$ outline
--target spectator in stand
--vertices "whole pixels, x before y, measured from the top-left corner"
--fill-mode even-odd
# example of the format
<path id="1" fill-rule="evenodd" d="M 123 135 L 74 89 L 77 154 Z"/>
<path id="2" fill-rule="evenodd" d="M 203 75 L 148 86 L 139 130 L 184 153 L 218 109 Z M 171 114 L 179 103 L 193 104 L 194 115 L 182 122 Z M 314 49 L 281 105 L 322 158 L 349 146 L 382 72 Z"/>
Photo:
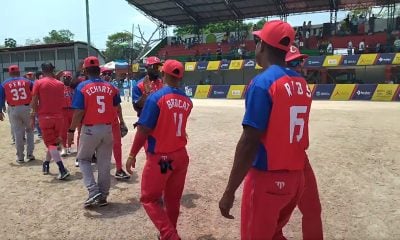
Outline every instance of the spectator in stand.
<path id="1" fill-rule="evenodd" d="M 348 55 L 353 55 L 353 44 L 351 40 L 348 42 L 348 48 L 347 46 L 348 51 Z"/>
<path id="2" fill-rule="evenodd" d="M 305 37 L 305 48 L 309 49 L 309 43 L 310 33 L 310 29 L 307 29 Z"/>
<path id="3" fill-rule="evenodd" d="M 365 46 L 365 39 L 361 39 L 363 40 L 359 43 L 359 49 L 358 50 L 359 54 L 364 54 L 365 52 L 366 47 Z"/>
<path id="4" fill-rule="evenodd" d="M 376 18 L 374 14 L 372 14 L 372 15 L 369 19 L 368 24 L 369 22 L 369 35 L 373 34 L 375 31 L 375 20 Z"/>
<path id="5" fill-rule="evenodd" d="M 327 47 L 326 51 L 328 55 L 329 54 L 333 54 L 334 53 L 334 49 L 332 44 L 331 41 L 329 41 Z"/>
<path id="6" fill-rule="evenodd" d="M 382 49 L 383 51 L 381 43 L 379 41 L 376 45 L 375 49 L 376 53 L 382 53 L 383 52 Z"/>
<path id="7" fill-rule="evenodd" d="M 196 49 L 195 51 L 194 58 L 195 56 L 195 61 L 199 61 L 200 59 L 200 54 L 199 49 Z"/>
<path id="8" fill-rule="evenodd" d="M 221 60 L 222 58 L 222 52 L 221 43 L 218 43 L 218 46 L 216 50 L 217 60 Z"/>
<path id="9" fill-rule="evenodd" d="M 307 27 L 306 22 L 305 20 L 303 23 L 302 30 L 301 28 L 302 32 L 302 36 L 305 36 L 306 34 Z"/>
<path id="10" fill-rule="evenodd" d="M 400 41 L 399 36 L 396 36 L 396 41 L 395 39 L 393 46 L 394 44 L 394 51 L 397 52 L 395 53 L 400 52 Z"/>
<path id="11" fill-rule="evenodd" d="M 245 53 L 244 45 L 242 43 L 238 49 L 238 54 L 240 59 L 244 59 Z"/>

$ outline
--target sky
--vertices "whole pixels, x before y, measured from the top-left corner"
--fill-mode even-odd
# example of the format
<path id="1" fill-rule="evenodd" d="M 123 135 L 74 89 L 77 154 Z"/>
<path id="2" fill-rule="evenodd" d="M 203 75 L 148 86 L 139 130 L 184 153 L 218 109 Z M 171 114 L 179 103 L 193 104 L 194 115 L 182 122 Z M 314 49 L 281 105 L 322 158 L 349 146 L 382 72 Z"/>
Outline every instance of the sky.
<path id="1" fill-rule="evenodd" d="M 68 29 L 75 34 L 74 40 L 79 41 L 87 41 L 86 25 L 86 15 L 85 0 L 0 0 L 1 7 L 0 22 L 0 40 L 2 44 L 5 38 L 14 38 L 17 42 L 17 46 L 24 45 L 27 39 L 41 39 L 45 36 L 52 30 Z M 135 32 L 138 36 L 137 26 L 139 23 L 147 38 L 156 29 L 157 25 L 135 9 L 124 0 L 89 0 L 90 18 L 91 41 L 99 50 L 104 50 L 108 35 L 121 31 L 132 31 L 132 26 L 134 23 L 136 30 Z M 287 21 L 294 26 L 298 26 L 302 25 L 303 21 L 312 21 L 313 24 L 320 24 L 324 22 L 329 22 L 329 13 L 316 13 L 312 14 L 290 16 Z M 338 14 L 338 19 L 343 19 L 346 13 L 342 12 Z M 168 29 L 169 36 L 173 34 L 173 26 Z"/>

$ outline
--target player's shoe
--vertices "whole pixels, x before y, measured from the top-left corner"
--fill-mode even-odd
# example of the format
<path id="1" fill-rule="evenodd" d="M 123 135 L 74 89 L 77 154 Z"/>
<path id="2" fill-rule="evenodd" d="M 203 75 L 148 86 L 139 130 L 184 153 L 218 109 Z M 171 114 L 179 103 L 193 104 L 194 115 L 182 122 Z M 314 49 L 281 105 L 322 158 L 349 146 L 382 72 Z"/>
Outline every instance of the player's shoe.
<path id="1" fill-rule="evenodd" d="M 96 193 L 96 194 L 90 197 L 89 195 L 89 197 L 84 203 L 84 207 L 87 208 L 91 207 L 97 204 L 95 203 L 101 198 L 102 194 L 100 193 Z"/>
<path id="2" fill-rule="evenodd" d="M 66 157 L 67 156 L 67 152 L 65 148 L 64 148 L 61 150 L 61 154 L 60 152 L 61 157 Z"/>
<path id="3" fill-rule="evenodd" d="M 48 175 L 49 174 L 49 170 L 50 162 L 48 161 L 44 161 L 42 167 L 43 176 L 44 175 Z"/>
<path id="4" fill-rule="evenodd" d="M 117 180 L 119 179 L 123 180 L 121 179 L 129 179 L 130 177 L 126 172 L 121 169 L 122 170 L 116 171 L 115 177 Z"/>
<path id="5" fill-rule="evenodd" d="M 75 161 L 75 167 L 79 167 L 79 160 L 77 158 Z"/>
<path id="6" fill-rule="evenodd" d="M 70 173 L 66 168 L 65 171 L 61 173 L 60 172 L 57 178 L 59 180 L 63 180 L 67 178 L 69 175 L 70 177 Z"/>
<path id="7" fill-rule="evenodd" d="M 28 162 L 36 160 L 34 155 L 29 155 L 28 154 L 27 159 Z"/>
<path id="8" fill-rule="evenodd" d="M 15 145 L 15 139 L 12 139 L 12 141 L 11 145 Z"/>
<path id="9" fill-rule="evenodd" d="M 92 161 L 91 162 L 92 164 L 96 164 L 97 162 L 97 158 L 95 154 L 92 156 Z"/>
<path id="10" fill-rule="evenodd" d="M 95 202 L 95 205 L 100 207 L 107 206 L 108 204 L 107 198 L 102 195 L 101 194 L 101 198 L 100 196 Z"/>
<path id="11" fill-rule="evenodd" d="M 38 138 L 41 139 L 42 139 L 42 135 L 40 134 L 38 134 Z"/>
<path id="12" fill-rule="evenodd" d="M 21 164 L 25 163 L 25 160 L 23 159 L 17 159 L 16 162 L 20 164 Z"/>
<path id="13" fill-rule="evenodd" d="M 66 154 L 69 155 L 71 154 L 71 148 L 67 148 L 66 150 Z"/>

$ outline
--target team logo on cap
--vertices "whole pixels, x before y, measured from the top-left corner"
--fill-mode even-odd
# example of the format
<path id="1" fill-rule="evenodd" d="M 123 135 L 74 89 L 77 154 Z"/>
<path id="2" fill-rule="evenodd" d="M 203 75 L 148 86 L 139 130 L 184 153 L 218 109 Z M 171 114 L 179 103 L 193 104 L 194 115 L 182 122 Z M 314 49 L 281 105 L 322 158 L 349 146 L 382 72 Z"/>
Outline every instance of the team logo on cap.
<path id="1" fill-rule="evenodd" d="M 290 49 L 291 54 L 292 53 L 296 53 L 297 52 L 297 48 L 295 46 L 291 46 Z"/>

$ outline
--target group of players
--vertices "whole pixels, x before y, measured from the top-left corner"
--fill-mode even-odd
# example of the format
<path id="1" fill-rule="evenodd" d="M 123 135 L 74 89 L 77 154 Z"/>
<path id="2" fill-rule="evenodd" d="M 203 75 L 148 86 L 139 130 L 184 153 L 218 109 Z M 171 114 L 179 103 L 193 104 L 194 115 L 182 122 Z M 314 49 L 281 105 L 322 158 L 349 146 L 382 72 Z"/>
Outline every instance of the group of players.
<path id="1" fill-rule="evenodd" d="M 287 23 L 280 21 L 270 21 L 265 24 L 263 29 L 253 33 L 257 39 L 256 52 L 256 61 L 265 70 L 252 80 L 247 89 L 242 134 L 237 146 L 229 181 L 220 201 L 219 206 L 222 216 L 233 219 L 229 212 L 233 205 L 236 190 L 244 180 L 241 217 L 241 239 L 284 239 L 282 229 L 289 220 L 294 208 L 298 206 L 303 215 L 303 239 L 323 239 L 321 209 L 316 181 L 306 153 L 309 144 L 308 125 L 311 102 L 311 92 L 304 78 L 294 71 L 306 56 L 299 53 L 298 49 L 292 46 L 295 34 L 293 28 Z M 119 90 L 109 83 L 111 73 L 101 69 L 97 57 L 89 57 L 84 60 L 83 75 L 76 78 L 82 80 L 75 86 L 71 72 L 63 72 L 57 76 L 53 75 L 54 67 L 50 64 L 42 64 L 43 77 L 34 83 L 19 76 L 18 66 L 9 66 L 10 79 L 6 80 L 0 88 L 0 105 L 7 101 L 10 110 L 9 114 L 16 139 L 17 161 L 24 162 L 23 135 L 31 131 L 37 114 L 47 152 L 43 167 L 43 173 L 49 173 L 49 165 L 51 158 L 57 163 L 60 173 L 58 178 L 62 180 L 69 176 L 69 172 L 63 164 L 59 150 L 62 144 L 64 154 L 68 154 L 76 130 L 79 129 L 78 140 L 77 164 L 82 172 L 84 184 L 88 191 L 88 199 L 83 203 L 85 207 L 106 206 L 110 187 L 110 163 L 113 150 L 117 168 L 116 176 L 120 178 L 130 178 L 122 169 L 121 128 L 124 136 L 128 131 L 122 116 Z M 183 78 L 184 68 L 180 61 L 166 60 L 163 64 L 157 57 L 148 57 L 147 62 L 147 74 L 132 90 L 133 106 L 139 118 L 134 125 L 136 132 L 126 164 L 126 170 L 132 175 L 137 155 L 144 146 L 147 160 L 142 173 L 140 202 L 159 232 L 159 239 L 180 239 L 177 228 L 180 204 L 190 158 L 186 149 L 187 140 L 186 125 L 193 106 L 192 102 L 179 87 Z M 99 176 L 96 183 L 91 165 L 95 157 Z M 33 160 L 33 148 L 27 148 L 27 159 Z M 27 142 L 33 141 L 29 134 Z M 1 113 L 0 121 L 5 117 Z"/>

